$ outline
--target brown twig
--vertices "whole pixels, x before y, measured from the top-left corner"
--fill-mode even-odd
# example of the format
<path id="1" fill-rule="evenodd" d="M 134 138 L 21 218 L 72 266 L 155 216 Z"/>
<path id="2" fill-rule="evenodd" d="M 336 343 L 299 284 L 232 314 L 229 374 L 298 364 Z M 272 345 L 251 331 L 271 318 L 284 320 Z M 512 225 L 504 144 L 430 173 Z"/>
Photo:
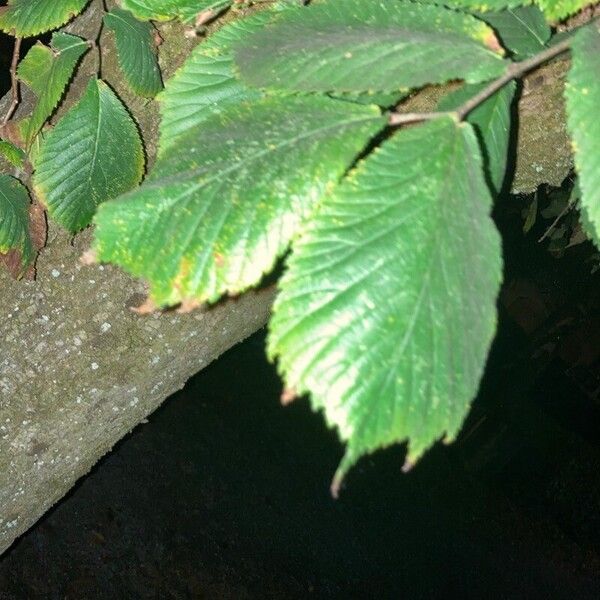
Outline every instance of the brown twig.
<path id="1" fill-rule="evenodd" d="M 20 100 L 19 93 L 19 82 L 17 76 L 17 67 L 20 54 L 21 38 L 17 37 L 15 40 L 10 70 L 12 99 L 11 103 L 2 121 L 2 125 L 6 125 L 12 116 L 18 105 Z"/>
<path id="2" fill-rule="evenodd" d="M 509 82 L 522 76 L 529 71 L 569 50 L 572 40 L 566 39 L 526 60 L 511 64 L 502 76 L 493 81 L 474 96 L 453 111 L 446 111 L 415 113 L 404 113 L 393 112 L 389 115 L 388 124 L 397 125 L 434 119 L 443 116 L 454 115 L 461 122 L 474 109 Z"/>

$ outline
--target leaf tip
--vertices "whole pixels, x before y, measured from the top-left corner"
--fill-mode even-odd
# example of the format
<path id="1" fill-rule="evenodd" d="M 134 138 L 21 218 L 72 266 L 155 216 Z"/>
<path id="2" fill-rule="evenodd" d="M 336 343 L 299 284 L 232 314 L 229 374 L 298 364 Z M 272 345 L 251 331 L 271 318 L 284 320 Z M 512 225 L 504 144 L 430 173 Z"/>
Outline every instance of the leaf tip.
<path id="1" fill-rule="evenodd" d="M 192 298 L 184 298 L 177 309 L 176 312 L 180 314 L 186 314 L 191 312 L 203 306 L 202 302 L 196 299 Z"/>
<path id="2" fill-rule="evenodd" d="M 142 304 L 136 307 L 131 307 L 130 310 L 135 313 L 141 316 L 152 314 L 158 310 L 158 308 L 154 301 L 149 297 L 142 303 Z"/>
<path id="3" fill-rule="evenodd" d="M 287 406 L 297 399 L 298 395 L 295 389 L 286 387 L 283 390 L 280 397 L 280 402 L 282 406 Z"/>
<path id="4" fill-rule="evenodd" d="M 96 251 L 93 249 L 88 249 L 80 256 L 79 261 L 81 265 L 89 266 L 99 263 Z"/>

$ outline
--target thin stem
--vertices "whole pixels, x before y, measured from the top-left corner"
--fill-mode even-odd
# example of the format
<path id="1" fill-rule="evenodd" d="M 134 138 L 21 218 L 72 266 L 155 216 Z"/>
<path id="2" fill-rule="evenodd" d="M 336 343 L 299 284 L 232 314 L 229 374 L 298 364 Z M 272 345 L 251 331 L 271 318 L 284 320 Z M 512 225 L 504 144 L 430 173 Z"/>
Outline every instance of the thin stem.
<path id="1" fill-rule="evenodd" d="M 388 123 L 393 126 L 403 124 L 429 120 L 444 116 L 454 115 L 460 122 L 474 109 L 509 82 L 522 76 L 529 71 L 570 49 L 571 39 L 567 39 L 526 60 L 511 64 L 503 75 L 493 81 L 474 96 L 453 111 L 445 111 L 414 113 L 404 113 L 392 112 L 389 116 Z"/>
<path id="2" fill-rule="evenodd" d="M 455 111 L 440 111 L 436 112 L 423 112 L 401 113 L 394 112 L 389 115 L 388 124 L 393 126 L 417 122 L 426 120 L 430 120 L 435 118 L 444 116 L 455 115 Z"/>
<path id="3" fill-rule="evenodd" d="M 11 103 L 2 121 L 2 125 L 6 125 L 12 116 L 18 105 L 20 100 L 19 93 L 19 81 L 17 77 L 17 67 L 20 55 L 21 38 L 15 38 L 13 53 L 10 70 L 12 99 Z"/>

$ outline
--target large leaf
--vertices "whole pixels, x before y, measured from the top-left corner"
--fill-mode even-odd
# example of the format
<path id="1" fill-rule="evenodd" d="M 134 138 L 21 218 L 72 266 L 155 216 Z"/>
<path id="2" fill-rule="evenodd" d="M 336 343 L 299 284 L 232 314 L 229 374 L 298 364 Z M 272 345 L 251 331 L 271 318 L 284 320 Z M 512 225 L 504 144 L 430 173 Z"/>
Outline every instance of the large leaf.
<path id="1" fill-rule="evenodd" d="M 142 144 L 135 124 L 120 101 L 109 87 L 101 81 L 92 78 L 80 102 L 70 110 L 44 138 L 40 149 L 35 158 L 34 188 L 38 198 L 46 206 L 51 217 L 73 233 L 89 224 L 98 204 L 115 197 L 129 190 L 139 182 L 142 176 L 144 161 Z"/>
<path id="2" fill-rule="evenodd" d="M 481 144 L 485 168 L 492 190 L 496 193 L 500 191 L 505 176 L 507 160 L 511 120 L 510 110 L 516 86 L 514 82 L 510 82 L 468 114 L 467 119 L 474 127 Z M 484 86 L 480 84 L 467 85 L 445 96 L 439 104 L 438 110 L 454 110 L 466 101 L 475 96 Z"/>
<path id="3" fill-rule="evenodd" d="M 508 49 L 519 59 L 525 58 L 544 50 L 551 35 L 551 30 L 539 8 L 535 6 L 527 6 L 495 12 L 483 13 L 481 17 L 497 31 L 504 46 Z"/>
<path id="4" fill-rule="evenodd" d="M 547 18 L 553 21 L 558 21 L 574 14 L 586 6 L 594 4 L 594 0 L 536 0 L 536 2 L 543 11 Z"/>
<path id="5" fill-rule="evenodd" d="M 30 200 L 27 190 L 16 178 L 0 173 L 0 254 L 5 255 L 11 253 L 17 253 L 19 266 L 14 274 L 20 276 L 24 274 L 34 257 L 35 253 L 29 233 L 29 210 Z"/>
<path id="6" fill-rule="evenodd" d="M 567 117 L 568 126 L 572 136 L 575 153 L 575 162 L 579 177 L 579 183 L 581 190 L 581 208 L 588 225 L 588 230 L 595 230 L 595 235 L 590 236 L 595 240 L 600 239 L 600 121 L 599 117 L 600 101 L 600 24 L 596 22 L 580 30 L 574 38 L 572 44 L 572 62 L 566 85 Z"/>
<path id="7" fill-rule="evenodd" d="M 506 65 L 501 57 L 484 46 L 486 42 L 492 45 L 496 41 L 493 31 L 480 20 L 438 6 L 404 2 L 366 2 L 362 0 L 338 0 L 334 2 L 318 2 L 302 10 L 286 11 L 271 25 L 254 34 L 238 45 L 235 57 L 243 81 L 255 87 L 305 91 L 337 92 L 392 91 L 455 79 L 477 82 L 493 78 L 502 73 Z"/>
<path id="8" fill-rule="evenodd" d="M 499 11 L 506 8 L 512 8 L 536 4 L 540 7 L 548 19 L 552 21 L 558 21 L 567 17 L 577 12 L 582 8 L 589 5 L 594 4 L 594 0 L 419 0 L 422 2 L 441 4 L 451 7 L 474 11 Z"/>
<path id="9" fill-rule="evenodd" d="M 491 198 L 483 177 L 477 141 L 470 125 L 445 117 L 400 131 L 365 160 L 332 195 L 325 198 L 321 208 L 297 242 L 280 285 L 271 323 L 268 347 L 270 356 L 279 358 L 279 367 L 290 389 L 300 394 L 309 392 L 314 409 L 323 409 L 329 426 L 335 426 L 348 446 L 333 483 L 334 494 L 347 470 L 364 454 L 408 438 L 407 466 L 413 463 L 443 434 L 449 441 L 457 435 L 480 381 L 496 322 L 495 304 L 502 274 L 500 238 L 490 217 Z"/>
<path id="10" fill-rule="evenodd" d="M 116 202 L 103 205 L 94 219 L 97 225 L 95 247 L 98 260 L 117 263 L 133 274 L 144 277 L 151 285 L 151 298 L 158 306 L 172 305 L 182 301 L 212 302 L 227 292 L 236 294 L 257 283 L 286 249 L 300 222 L 313 208 L 328 186 L 337 180 L 369 140 L 386 122 L 377 109 L 347 103 L 342 105 L 334 99 L 309 98 L 269 98 L 247 106 L 235 106 L 209 119 L 173 144 L 141 187 Z"/>
<path id="11" fill-rule="evenodd" d="M 236 78 L 233 71 L 233 58 L 232 45 L 253 32 L 259 30 L 273 18 L 273 11 L 264 11 L 245 19 L 239 19 L 225 26 L 195 48 L 180 69 L 166 82 L 165 89 L 157 98 L 160 102 L 161 114 L 159 154 L 180 136 L 212 115 L 236 103 L 246 100 L 257 100 L 262 94 L 257 90 L 249 89 Z"/>
<path id="12" fill-rule="evenodd" d="M 33 46 L 19 65 L 17 72 L 19 79 L 26 83 L 34 92 L 38 98 L 32 114 L 27 121 L 23 130 L 25 144 L 28 148 L 32 141 L 58 104 L 72 75 L 78 61 L 89 47 L 87 43 L 79 37 L 60 32 L 52 34 L 52 49 L 40 43 Z"/>
<path id="13" fill-rule="evenodd" d="M 105 25 L 114 32 L 119 64 L 125 78 L 130 87 L 139 95 L 147 97 L 154 97 L 162 88 L 162 81 L 158 62 L 157 49 L 154 36 L 155 30 L 152 24 L 137 19 L 128 11 L 116 8 L 104 16 Z"/>
<path id="14" fill-rule="evenodd" d="M 122 7 L 133 13 L 137 18 L 145 20 L 155 20 L 162 21 L 174 18 L 178 18 L 182 20 L 191 20 L 204 11 L 213 10 L 217 12 L 231 4 L 232 0 L 121 0 Z"/>
<path id="15" fill-rule="evenodd" d="M 8 6 L 0 8 L 0 29 L 17 37 L 30 37 L 59 27 L 81 12 L 89 0 L 8 0 Z"/>

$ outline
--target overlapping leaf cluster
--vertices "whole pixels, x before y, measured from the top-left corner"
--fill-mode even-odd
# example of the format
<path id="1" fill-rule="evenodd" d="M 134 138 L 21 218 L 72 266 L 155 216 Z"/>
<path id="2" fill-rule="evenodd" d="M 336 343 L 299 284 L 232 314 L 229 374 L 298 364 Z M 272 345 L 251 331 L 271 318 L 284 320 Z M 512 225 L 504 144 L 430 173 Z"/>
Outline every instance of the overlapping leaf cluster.
<path id="1" fill-rule="evenodd" d="M 228 0 L 123 0 L 104 19 L 113 33 L 124 78 L 135 93 L 159 100 L 162 118 L 157 162 L 139 187 L 144 168 L 143 151 L 136 125 L 115 93 L 99 79 L 91 80 L 83 97 L 49 132 L 40 133 L 55 109 L 87 44 L 74 36 L 55 32 L 51 46 L 35 45 L 19 65 L 18 76 L 38 97 L 33 113 L 19 123 L 23 148 L 0 139 L 0 150 L 18 165 L 30 159 L 34 173 L 31 187 L 52 218 L 74 233 L 94 220 L 96 258 L 119 265 L 149 282 L 151 300 L 159 307 L 181 304 L 186 308 L 238 293 L 258 284 L 282 256 L 289 254 L 270 326 L 268 353 L 278 364 L 290 394 L 307 394 L 346 443 L 346 453 L 333 481 L 335 492 L 348 469 L 364 454 L 397 442 L 408 440 L 407 468 L 437 440 L 455 438 L 479 385 L 497 319 L 495 307 L 502 271 L 500 240 L 489 212 L 505 181 L 515 84 L 511 81 L 483 100 L 460 121 L 455 112 L 518 61 L 538 54 L 553 44 L 551 25 L 589 3 L 582 0 L 474 0 L 371 2 L 360 0 L 315 0 L 308 5 L 282 0 L 246 18 L 234 20 L 200 43 L 162 90 L 153 22 L 177 18 L 198 25 L 231 5 Z M 600 104 L 600 29 L 593 22 L 573 35 L 573 62 L 567 85 L 568 119 L 582 191 L 582 212 L 592 239 L 600 240 L 600 131 L 596 113 Z M 22 37 L 58 27 L 86 6 L 82 0 L 11 0 L 0 16 L 0 28 Z M 17 180 L 0 177 L 0 253 L 19 251 L 24 269 L 33 256 L 27 230 L 27 190 Z M 440 101 L 441 117 L 400 128 L 389 128 L 387 109 L 421 86 L 457 80 L 465 83 Z M 35 154 L 22 157 L 36 141 Z"/>

